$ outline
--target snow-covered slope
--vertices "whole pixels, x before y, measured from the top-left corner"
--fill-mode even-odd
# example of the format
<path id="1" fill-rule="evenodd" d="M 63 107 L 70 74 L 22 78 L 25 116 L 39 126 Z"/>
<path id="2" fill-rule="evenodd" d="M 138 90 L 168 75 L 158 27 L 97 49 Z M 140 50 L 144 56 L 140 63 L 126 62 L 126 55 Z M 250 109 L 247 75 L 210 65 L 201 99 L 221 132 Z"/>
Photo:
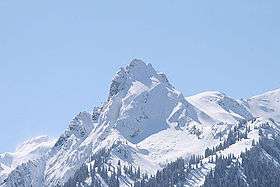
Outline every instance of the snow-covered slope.
<path id="1" fill-rule="evenodd" d="M 260 95 L 256 96 L 253 97 L 247 100 L 247 104 L 250 109 L 252 113 L 255 117 L 263 117 L 272 118 L 276 121 L 280 122 L 280 89 L 275 89 L 277 90 L 270 91 Z"/>
<path id="2" fill-rule="evenodd" d="M 189 180 L 187 181 L 186 186 L 201 186 L 204 184 L 205 176 L 212 170 L 214 170 L 215 164 L 213 163 L 209 163 L 209 160 L 215 160 L 216 156 L 220 157 L 221 156 L 226 157 L 231 154 L 235 156 L 241 162 L 243 161 L 240 157 L 241 153 L 244 153 L 249 150 L 257 144 L 261 137 L 265 137 L 269 139 L 275 139 L 275 137 L 279 137 L 280 133 L 280 125 L 276 123 L 272 120 L 265 118 L 258 118 L 249 121 L 237 129 L 240 133 L 248 129 L 248 133 L 246 138 L 242 138 L 237 141 L 233 144 L 221 150 L 216 152 L 209 156 L 203 159 L 202 160 L 203 165 L 198 167 L 189 174 L 188 177 Z"/>
<path id="3" fill-rule="evenodd" d="M 246 106 L 242 104 L 242 102 L 234 99 L 227 96 L 223 93 L 215 91 L 208 91 L 189 97 L 185 98 L 195 106 L 200 109 L 213 118 L 221 122 L 225 123 L 234 124 L 241 120 L 249 120 L 253 118 L 253 117 L 251 113 L 247 108 Z"/>
<path id="4" fill-rule="evenodd" d="M 1 165 L 0 174 L 0 183 L 4 182 L 3 181 L 10 173 L 13 170 L 18 166 L 29 161 L 31 161 L 39 159 L 45 156 L 45 155 L 54 144 L 56 140 L 53 140 L 46 136 L 39 136 L 26 141 L 24 143 L 17 147 L 16 151 L 12 153 L 4 153 L 0 154 L 0 167 Z"/>
<path id="5" fill-rule="evenodd" d="M 75 170 L 79 168 L 80 166 L 85 160 L 89 155 L 89 151 L 84 150 L 80 146 L 82 143 L 88 136 L 92 130 L 96 125 L 96 116 L 100 115 L 96 107 L 93 113 L 93 115 L 87 112 L 82 112 L 75 116 L 73 120 L 70 122 L 69 126 L 65 131 L 59 138 L 55 144 L 50 151 L 48 157 L 46 161 L 46 167 L 44 173 L 46 181 L 47 186 L 51 186 L 53 184 L 59 184 L 58 178 L 62 180 L 67 179 L 74 174 Z M 86 147 L 89 149 L 91 147 Z"/>
<path id="6" fill-rule="evenodd" d="M 102 106 L 94 108 L 92 113 L 86 112 L 81 112 L 70 122 L 69 126 L 55 143 L 49 144 L 48 148 L 29 152 L 24 150 L 32 150 L 38 144 L 27 143 L 17 149 L 17 160 L 13 153 L 7 153 L 0 156 L 0 172 L 4 177 L 8 177 L 4 185 L 11 187 L 14 181 L 18 181 L 25 186 L 51 186 L 62 185 L 73 178 L 82 166 L 86 165 L 90 167 L 96 164 L 92 157 L 106 152 L 106 158 L 102 159 L 107 168 L 118 168 L 119 164 L 126 166 L 141 167 L 141 173 L 155 174 L 157 170 L 161 169 L 169 162 L 181 157 L 188 160 L 192 154 L 203 155 L 206 149 L 218 146 L 226 140 L 233 129 L 245 130 L 243 124 L 253 124 L 253 129 L 248 136 L 223 150 L 225 154 L 232 153 L 237 155 L 246 148 L 250 148 L 252 139 L 258 138 L 258 127 L 254 124 L 259 123 L 273 122 L 270 118 L 279 119 L 279 107 L 278 103 L 280 90 L 251 98 L 247 101 L 240 101 L 229 97 L 222 93 L 214 91 L 205 92 L 197 95 L 185 98 L 183 94 L 174 87 L 168 80 L 165 74 L 156 71 L 151 64 L 147 64 L 140 60 L 135 59 L 128 65 L 120 69 L 114 77 L 109 89 L 108 99 Z M 124 187 L 133 184 L 134 180 L 123 175 L 120 182 Z M 98 180 L 105 184 L 101 176 L 97 173 Z M 197 180 L 197 184 L 203 183 L 203 175 L 201 180 Z M 272 110 L 262 110 L 263 105 Z M 265 117 L 256 121 L 255 116 Z M 272 128 L 279 128 L 276 122 Z M 203 169 L 203 173 L 208 173 L 207 169 Z M 215 167 L 210 164 L 208 169 Z M 36 156 L 42 153 L 44 157 Z"/>
<path id="7" fill-rule="evenodd" d="M 42 171 L 45 169 L 45 159 L 46 158 L 42 157 L 40 159 L 34 160 L 30 160 L 19 165 L 13 170 L 11 172 L 8 176 L 4 181 L 3 186 L 12 187 L 17 187 L 34 186 L 38 187 L 44 185 L 44 176 Z"/>

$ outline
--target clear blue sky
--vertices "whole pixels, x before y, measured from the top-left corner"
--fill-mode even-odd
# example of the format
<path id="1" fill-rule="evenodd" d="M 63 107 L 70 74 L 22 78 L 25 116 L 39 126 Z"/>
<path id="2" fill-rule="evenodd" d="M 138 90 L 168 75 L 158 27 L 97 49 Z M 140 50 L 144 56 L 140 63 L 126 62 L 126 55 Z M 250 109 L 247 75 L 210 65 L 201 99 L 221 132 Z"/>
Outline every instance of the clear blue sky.
<path id="1" fill-rule="evenodd" d="M 235 98 L 244 98 L 261 93 L 265 91 L 280 87 L 280 20 L 280 4 L 278 0 L 240 0 L 224 1 L 174 0 L 162 1 L 143 0 L 139 1 L 125 0 L 100 1 L 90 0 L 75 1 L 65 0 L 51 0 L 45 1 L 31 0 L 0 0 L 0 148 L 0 152 L 13 150 L 17 144 L 28 137 L 45 134 L 55 137 L 62 133 L 73 116 L 80 111 L 89 110 L 106 99 L 111 78 L 119 67 L 126 64 L 133 58 L 140 58 L 147 62 L 152 63 L 156 69 L 165 72 L 175 87 L 187 96 L 206 90 L 217 90 L 222 91 Z"/>

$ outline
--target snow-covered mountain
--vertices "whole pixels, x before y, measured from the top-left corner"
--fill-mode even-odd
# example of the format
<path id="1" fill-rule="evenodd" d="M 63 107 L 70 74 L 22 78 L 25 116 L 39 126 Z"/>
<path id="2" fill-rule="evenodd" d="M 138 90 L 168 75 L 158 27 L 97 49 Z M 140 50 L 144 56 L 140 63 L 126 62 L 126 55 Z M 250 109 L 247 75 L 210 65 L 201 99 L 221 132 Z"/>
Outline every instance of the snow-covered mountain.
<path id="1" fill-rule="evenodd" d="M 190 164 L 191 171 L 187 173 L 183 181 L 185 185 L 194 186 L 202 185 L 211 169 L 215 169 L 215 164 L 207 162 L 213 154 L 222 155 L 233 154 L 240 157 L 241 152 L 252 148 L 253 141 L 257 141 L 263 136 L 279 136 L 280 107 L 278 102 L 280 94 L 280 89 L 245 100 L 236 100 L 222 93 L 214 91 L 205 92 L 191 97 L 186 97 L 169 82 L 165 74 L 156 71 L 151 64 L 147 64 L 140 60 L 135 59 L 129 65 L 120 69 L 114 77 L 109 89 L 108 99 L 102 106 L 94 107 L 93 112 L 81 112 L 70 122 L 69 126 L 55 142 L 42 138 L 33 139 L 19 147 L 15 153 L 3 153 L 0 157 L 0 175 L 3 182 L 1 186 L 74 186 L 79 183 L 85 186 L 132 186 L 142 180 L 143 184 L 151 180 L 143 174 L 153 175 L 165 167 L 167 172 L 170 164 L 180 157 Z M 193 155 L 198 155 L 195 160 L 199 161 L 201 165 L 194 168 L 191 164 L 198 165 L 193 160 Z M 263 129 L 264 133 L 260 134 Z"/>
<path id="2" fill-rule="evenodd" d="M 0 183 L 4 182 L 3 181 L 9 174 L 11 172 L 18 166 L 29 161 L 33 161 L 41 158 L 45 156 L 45 155 L 55 143 L 55 140 L 50 139 L 48 136 L 39 136 L 26 141 L 17 147 L 16 151 L 12 153 L 8 153 L 10 152 L 0 154 Z"/>
<path id="3" fill-rule="evenodd" d="M 280 122 L 280 89 L 275 89 L 277 90 L 270 91 L 260 95 L 252 97 L 246 101 L 248 107 L 254 116 L 259 117 L 264 117 L 271 118 L 279 122 Z"/>

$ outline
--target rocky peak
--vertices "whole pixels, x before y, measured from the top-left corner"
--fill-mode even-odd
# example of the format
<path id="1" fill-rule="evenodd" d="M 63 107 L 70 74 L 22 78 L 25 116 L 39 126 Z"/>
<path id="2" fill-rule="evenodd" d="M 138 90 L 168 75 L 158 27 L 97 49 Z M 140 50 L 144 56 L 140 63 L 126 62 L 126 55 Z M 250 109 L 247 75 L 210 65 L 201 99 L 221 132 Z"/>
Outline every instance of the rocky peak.
<path id="1" fill-rule="evenodd" d="M 81 135 L 90 133 L 90 132 L 93 128 L 93 122 L 92 115 L 90 113 L 86 112 L 81 112 L 76 116 L 75 116 L 73 120 L 70 122 L 69 129 L 71 131 L 74 133 L 76 137 L 79 137 Z"/>
<path id="2" fill-rule="evenodd" d="M 51 154 L 53 154 L 57 151 L 61 149 L 63 147 L 66 149 L 78 142 L 80 142 L 84 140 L 92 130 L 94 127 L 94 123 L 93 118 L 91 114 L 87 112 L 81 112 L 73 118 L 68 127 L 65 131 L 59 138 L 52 149 Z"/>
<path id="3" fill-rule="evenodd" d="M 155 82 L 166 84 L 166 86 L 171 87 L 172 87 L 167 78 L 167 76 L 163 73 L 157 73 L 155 69 L 153 68 L 151 64 L 147 64 L 141 60 L 137 59 L 133 59 L 126 67 L 120 69 L 114 77 L 110 86 L 109 96 L 108 100 L 112 97 L 120 93 L 122 93 L 125 95 L 134 82 L 139 82 L 144 85 L 148 87 L 149 87 Z"/>

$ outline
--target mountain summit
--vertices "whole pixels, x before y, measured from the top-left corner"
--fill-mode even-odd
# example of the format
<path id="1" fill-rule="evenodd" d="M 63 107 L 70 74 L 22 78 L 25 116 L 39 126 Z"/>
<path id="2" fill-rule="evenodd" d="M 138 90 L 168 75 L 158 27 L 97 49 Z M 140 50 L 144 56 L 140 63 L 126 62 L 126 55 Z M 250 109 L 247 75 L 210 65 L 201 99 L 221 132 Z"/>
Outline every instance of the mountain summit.
<path id="1" fill-rule="evenodd" d="M 135 58 L 127 66 L 120 69 L 113 78 L 110 86 L 108 98 L 103 105 L 94 107 L 92 112 L 80 112 L 71 120 L 68 127 L 54 143 L 45 137 L 36 138 L 26 142 L 13 153 L 4 153 L 0 155 L 0 186 L 6 187 L 15 186 L 31 187 L 52 186 L 167 186 L 190 186 L 213 185 L 215 181 L 223 180 L 213 171 L 240 172 L 237 174 L 227 175 L 229 181 L 234 176 L 241 176 L 234 178 L 239 184 L 246 186 L 253 184 L 254 178 L 246 167 L 253 154 L 255 158 L 264 158 L 265 164 L 272 158 L 276 159 L 272 166 L 279 169 L 277 158 L 277 144 L 279 132 L 279 90 L 271 92 L 245 100 L 236 100 L 223 93 L 215 91 L 208 91 L 194 96 L 186 97 L 169 82 L 165 74 L 157 72 L 151 65 Z M 263 145 L 272 146 L 269 152 Z M 219 161 L 230 165 L 220 165 Z M 222 161 L 229 155 L 227 162 Z M 225 166 L 223 169 L 218 166 Z"/>

